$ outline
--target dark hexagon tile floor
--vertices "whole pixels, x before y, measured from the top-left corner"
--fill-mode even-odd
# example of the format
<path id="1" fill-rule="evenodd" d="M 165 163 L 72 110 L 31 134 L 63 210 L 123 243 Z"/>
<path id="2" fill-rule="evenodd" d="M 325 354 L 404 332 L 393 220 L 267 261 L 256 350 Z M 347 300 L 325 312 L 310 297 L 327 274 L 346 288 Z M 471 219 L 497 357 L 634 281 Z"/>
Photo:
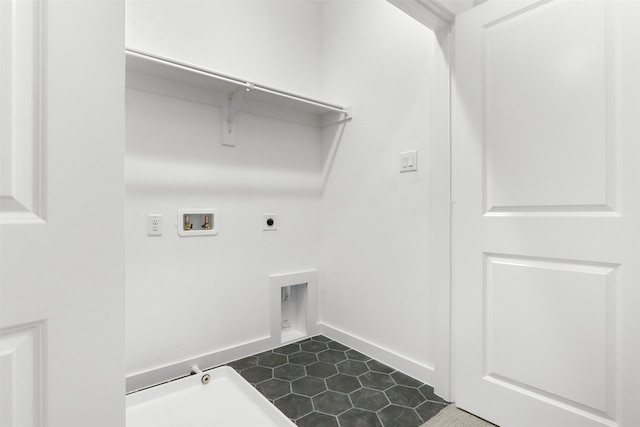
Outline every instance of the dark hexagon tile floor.
<path id="1" fill-rule="evenodd" d="M 433 388 L 411 377 L 329 338 L 320 335 L 229 363 L 228 365 L 233 368 L 297 425 L 303 427 L 350 427 L 354 426 L 381 427 L 418 427 L 442 410 L 448 403 L 434 394 Z"/>

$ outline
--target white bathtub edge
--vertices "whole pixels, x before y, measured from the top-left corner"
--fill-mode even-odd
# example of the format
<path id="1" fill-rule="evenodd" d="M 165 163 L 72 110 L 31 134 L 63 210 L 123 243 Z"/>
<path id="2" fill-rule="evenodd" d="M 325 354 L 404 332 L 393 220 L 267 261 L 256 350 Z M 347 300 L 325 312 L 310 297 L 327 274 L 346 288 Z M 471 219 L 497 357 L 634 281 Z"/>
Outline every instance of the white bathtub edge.
<path id="1" fill-rule="evenodd" d="M 156 425 L 157 419 L 146 419 L 140 424 L 140 410 L 154 418 L 159 413 L 163 413 L 166 421 L 173 425 L 177 422 L 186 421 L 179 418 L 182 413 L 175 413 L 171 405 L 166 399 L 173 399 L 173 408 L 175 408 L 175 399 L 181 399 L 188 404 L 193 401 L 192 396 L 186 398 L 180 393 L 189 390 L 197 390 L 198 394 L 204 393 L 207 399 L 220 399 L 224 390 L 228 399 L 230 393 L 237 398 L 222 403 L 225 409 L 232 407 L 244 408 L 234 416 L 235 423 L 239 421 L 237 417 L 241 418 L 243 422 L 252 421 L 251 425 L 256 425 L 256 414 L 261 420 L 265 417 L 272 421 L 274 426 L 287 427 L 296 427 L 293 422 L 256 389 L 247 382 L 233 369 L 227 366 L 220 366 L 206 372 L 211 377 L 207 385 L 201 384 L 202 373 L 183 378 L 130 394 L 126 397 L 127 417 L 127 424 L 129 424 L 130 410 L 137 411 L 138 417 L 134 418 L 133 425 L 149 425 L 149 420 Z M 208 405 L 200 405 L 195 409 L 198 420 L 206 419 L 207 425 L 217 425 L 215 417 L 220 415 Z M 158 401 L 164 411 L 158 411 Z M 247 415 L 248 407 L 255 408 L 249 411 L 252 415 Z M 154 405 L 155 401 L 157 406 L 149 408 L 148 404 Z M 220 380 L 230 381 L 220 384 Z M 221 419 L 229 418 L 228 414 Z M 190 415 L 195 413 L 189 410 Z"/>

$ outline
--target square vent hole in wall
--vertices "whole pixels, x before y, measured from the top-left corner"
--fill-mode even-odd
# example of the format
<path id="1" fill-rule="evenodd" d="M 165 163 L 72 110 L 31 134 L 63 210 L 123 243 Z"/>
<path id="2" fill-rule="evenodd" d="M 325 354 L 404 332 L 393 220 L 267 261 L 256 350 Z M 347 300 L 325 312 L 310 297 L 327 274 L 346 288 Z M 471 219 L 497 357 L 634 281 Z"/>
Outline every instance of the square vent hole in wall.
<path id="1" fill-rule="evenodd" d="M 271 335 L 275 345 L 294 341 L 316 334 L 316 315 L 317 311 L 316 300 L 316 271 L 307 272 L 270 276 L 272 301 L 271 314 L 272 318 L 271 327 Z"/>
<path id="2" fill-rule="evenodd" d="M 302 338 L 307 336 L 307 326 L 306 322 L 307 306 L 307 283 L 281 287 L 281 342 L 287 342 Z"/>

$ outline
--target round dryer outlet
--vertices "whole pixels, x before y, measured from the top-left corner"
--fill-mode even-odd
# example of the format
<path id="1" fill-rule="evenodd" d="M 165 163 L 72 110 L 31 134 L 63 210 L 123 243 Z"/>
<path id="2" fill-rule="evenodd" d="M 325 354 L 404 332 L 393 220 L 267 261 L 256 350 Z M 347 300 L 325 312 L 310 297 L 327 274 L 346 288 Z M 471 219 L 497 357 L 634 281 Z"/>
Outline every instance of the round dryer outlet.
<path id="1" fill-rule="evenodd" d="M 278 226 L 278 218 L 277 214 L 263 214 L 263 222 L 262 220 L 263 227 L 263 231 L 276 231 Z"/>

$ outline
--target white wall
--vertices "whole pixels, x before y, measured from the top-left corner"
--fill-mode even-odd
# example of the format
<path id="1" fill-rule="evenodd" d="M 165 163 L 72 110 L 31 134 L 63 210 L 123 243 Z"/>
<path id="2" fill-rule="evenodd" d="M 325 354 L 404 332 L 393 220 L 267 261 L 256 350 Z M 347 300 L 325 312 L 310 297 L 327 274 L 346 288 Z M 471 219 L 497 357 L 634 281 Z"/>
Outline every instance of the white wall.
<path id="1" fill-rule="evenodd" d="M 165 1 L 127 0 L 127 15 L 126 38 L 127 46 L 192 63 L 218 71 L 242 77 L 250 81 L 311 96 L 319 96 L 320 70 L 319 45 L 320 41 L 319 22 L 319 6 L 316 2 L 304 0 L 231 0 L 197 1 L 171 0 Z"/>
<path id="2" fill-rule="evenodd" d="M 132 375 L 212 354 L 224 354 L 215 360 L 220 364 L 227 349 L 258 342 L 257 352 L 266 349 L 270 328 L 269 275 L 317 268 L 320 244 L 321 158 L 320 131 L 317 127 L 240 112 L 236 120 L 237 147 L 221 146 L 221 104 L 227 99 L 220 94 L 197 93 L 198 102 L 129 88 L 127 92 L 127 200 L 126 204 L 127 258 L 127 374 Z M 177 2 L 130 2 L 128 8 L 128 45 L 243 76 L 269 85 L 307 92 L 317 89 L 319 54 L 319 14 L 316 4 L 305 2 Z M 219 235 L 211 237 L 178 237 L 175 226 L 178 208 L 218 208 L 220 219 Z M 162 237 L 146 236 L 146 216 L 150 213 L 163 213 L 165 231 Z M 262 231 L 262 213 L 278 213 L 278 231 Z M 162 375 L 173 376 L 175 370 Z"/>
<path id="3" fill-rule="evenodd" d="M 326 333 L 336 338 L 353 337 L 352 345 L 385 350 L 381 356 L 396 355 L 386 361 L 411 372 L 427 381 L 432 373 L 431 323 L 429 283 L 430 192 L 429 188 L 430 78 L 434 41 L 431 32 L 383 0 L 316 2 L 305 1 L 179 2 L 145 2 L 133 0 L 127 6 L 127 45 L 287 89 L 354 106 L 355 119 L 346 125 L 341 139 L 335 140 L 335 128 L 319 129 L 245 114 L 239 116 L 237 148 L 220 146 L 220 108 L 204 103 L 196 103 L 129 89 L 127 93 L 127 374 L 139 373 L 260 340 L 269 334 L 267 275 L 320 267 L 320 318 Z M 178 238 L 172 224 L 180 207 L 215 207 L 221 212 L 220 236 L 208 238 Z M 399 152 L 419 149 L 419 172 L 399 174 Z M 146 237 L 145 217 L 149 213 L 165 214 L 165 236 Z M 276 233 L 263 233 L 259 224 L 261 212 L 278 212 L 282 228 Z M 324 193 L 322 172 L 332 158 L 331 142 L 339 142 Z"/>
<path id="4" fill-rule="evenodd" d="M 348 99 L 354 110 L 354 120 L 346 126 L 324 193 L 322 215 L 323 228 L 320 279 L 320 319 L 330 330 L 340 330 L 363 344 L 371 344 L 415 363 L 413 367 L 406 365 L 401 367 L 429 380 L 433 363 L 433 349 L 430 343 L 431 325 L 429 272 L 430 266 L 430 179 L 431 169 L 430 113 L 431 75 L 435 40 L 430 31 L 387 2 L 381 0 L 362 2 L 328 2 L 323 8 L 323 75 L 325 96 Z M 399 152 L 418 149 L 418 172 L 399 173 Z M 383 355 L 391 362 L 397 359 Z"/>
<path id="5" fill-rule="evenodd" d="M 124 378 L 124 241 L 123 237 L 124 171 L 124 2 L 115 1 L 46 1 L 44 10 L 45 70 L 42 88 L 45 98 L 43 137 L 47 210 L 43 223 L 34 224 L 1 225 L 0 323 L 3 328 L 35 321 L 43 322 L 43 341 L 34 350 L 43 354 L 42 372 L 33 382 L 43 384 L 43 424 L 50 427 L 121 426 L 125 425 Z M 3 369 L 12 364 L 30 362 L 5 354 Z M 3 377 L 3 394 L 9 384 Z"/>

